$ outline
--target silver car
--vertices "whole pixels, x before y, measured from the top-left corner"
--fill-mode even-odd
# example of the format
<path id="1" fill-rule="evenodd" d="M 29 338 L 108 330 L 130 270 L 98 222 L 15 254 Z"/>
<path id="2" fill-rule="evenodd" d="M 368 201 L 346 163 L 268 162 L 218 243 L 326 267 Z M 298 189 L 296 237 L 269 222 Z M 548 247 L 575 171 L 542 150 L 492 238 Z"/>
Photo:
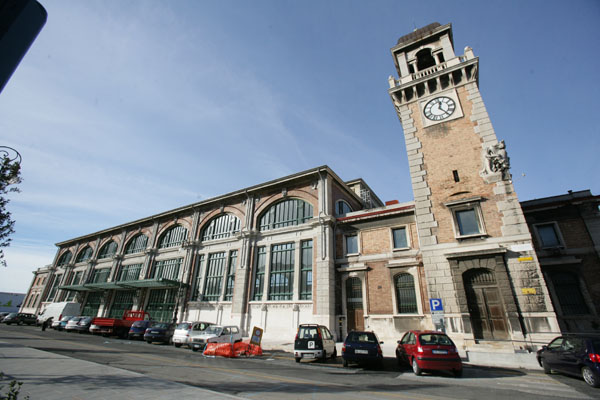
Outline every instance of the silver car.
<path id="1" fill-rule="evenodd" d="M 209 322 L 195 321 L 197 322 L 183 322 L 178 324 L 174 332 L 172 340 L 175 347 L 180 347 L 184 345 L 189 347 L 190 339 L 191 335 L 199 332 L 203 331 L 213 324 Z"/>
<path id="2" fill-rule="evenodd" d="M 242 334 L 238 326 L 222 326 L 212 325 L 205 330 L 192 335 L 191 337 L 189 346 L 193 351 L 204 350 L 207 343 L 232 343 L 242 341 Z"/>
<path id="3" fill-rule="evenodd" d="M 70 332 L 77 331 L 77 329 L 79 322 L 85 317 L 81 316 L 77 316 L 70 319 L 69 319 L 64 328 L 65 331 Z"/>

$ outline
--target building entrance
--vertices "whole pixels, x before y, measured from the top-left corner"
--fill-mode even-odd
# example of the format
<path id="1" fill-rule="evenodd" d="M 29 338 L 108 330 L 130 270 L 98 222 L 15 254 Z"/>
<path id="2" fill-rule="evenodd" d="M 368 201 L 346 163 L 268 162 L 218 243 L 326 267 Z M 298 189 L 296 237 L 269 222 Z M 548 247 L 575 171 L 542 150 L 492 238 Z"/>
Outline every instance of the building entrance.
<path id="1" fill-rule="evenodd" d="M 364 315 L 362 293 L 362 283 L 359 277 L 348 278 L 346 282 L 346 299 L 347 321 L 347 331 L 357 330 L 360 331 L 364 330 Z"/>
<path id="2" fill-rule="evenodd" d="M 507 339 L 509 338 L 504 308 L 495 276 L 494 272 L 485 268 L 479 268 L 470 270 L 464 273 L 464 281 L 474 338 L 488 340 Z"/>

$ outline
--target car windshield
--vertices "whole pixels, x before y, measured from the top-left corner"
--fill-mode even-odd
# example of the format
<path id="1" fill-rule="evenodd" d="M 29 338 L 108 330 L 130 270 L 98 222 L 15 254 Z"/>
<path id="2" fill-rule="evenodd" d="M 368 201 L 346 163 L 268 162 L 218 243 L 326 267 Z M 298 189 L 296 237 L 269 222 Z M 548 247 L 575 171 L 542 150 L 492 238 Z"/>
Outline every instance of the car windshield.
<path id="1" fill-rule="evenodd" d="M 371 332 L 351 332 L 348 336 L 348 337 L 347 341 L 354 342 L 376 343 L 377 343 L 377 339 L 373 333 Z"/>
<path id="2" fill-rule="evenodd" d="M 186 330 L 190 329 L 190 323 L 181 323 L 179 324 L 178 324 L 176 329 L 181 330 Z"/>
<path id="3" fill-rule="evenodd" d="M 213 334 L 217 336 L 220 336 L 223 330 L 223 327 L 211 326 L 204 331 L 205 334 Z"/>
<path id="4" fill-rule="evenodd" d="M 144 327 L 148 325 L 149 321 L 143 320 L 139 320 L 141 321 L 135 321 L 132 325 L 132 327 Z"/>
<path id="5" fill-rule="evenodd" d="M 152 325 L 152 328 L 159 329 L 166 329 L 170 326 L 169 325 L 168 323 L 156 323 Z"/>
<path id="6" fill-rule="evenodd" d="M 419 337 L 420 344 L 423 345 L 453 345 L 453 344 L 449 337 L 443 334 L 421 334 Z"/>
<path id="7" fill-rule="evenodd" d="M 17 313 L 11 313 L 6 316 L 8 317 L 13 317 L 17 316 Z"/>
<path id="8" fill-rule="evenodd" d="M 74 317 L 70 319 L 69 322 L 78 322 L 83 318 L 81 317 Z"/>
<path id="9" fill-rule="evenodd" d="M 84 317 L 78 322 L 81 324 L 90 322 L 92 318 L 90 317 Z"/>
<path id="10" fill-rule="evenodd" d="M 60 321 L 62 322 L 66 322 L 70 320 L 70 319 L 74 317 L 72 316 L 67 316 L 63 317 Z"/>

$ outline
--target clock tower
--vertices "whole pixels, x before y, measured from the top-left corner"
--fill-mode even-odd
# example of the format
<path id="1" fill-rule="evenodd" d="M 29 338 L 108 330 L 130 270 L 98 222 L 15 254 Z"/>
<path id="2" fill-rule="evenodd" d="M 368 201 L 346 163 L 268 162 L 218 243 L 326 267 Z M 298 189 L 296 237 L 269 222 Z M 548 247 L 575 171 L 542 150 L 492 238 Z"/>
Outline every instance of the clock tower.
<path id="1" fill-rule="evenodd" d="M 432 324 L 460 339 L 467 350 L 485 352 L 487 344 L 497 350 L 500 342 L 503 351 L 523 351 L 531 340 L 546 340 L 559 329 L 526 222 L 511 180 L 509 160 L 504 142 L 498 141 L 479 90 L 479 65 L 472 49 L 466 46 L 463 55 L 455 55 L 451 25 L 433 23 L 400 38 L 391 50 L 398 76 L 389 78 L 389 92 L 403 128 L 412 182 L 419 242 L 427 285 L 428 297 L 442 299 L 444 314 L 432 314 Z"/>

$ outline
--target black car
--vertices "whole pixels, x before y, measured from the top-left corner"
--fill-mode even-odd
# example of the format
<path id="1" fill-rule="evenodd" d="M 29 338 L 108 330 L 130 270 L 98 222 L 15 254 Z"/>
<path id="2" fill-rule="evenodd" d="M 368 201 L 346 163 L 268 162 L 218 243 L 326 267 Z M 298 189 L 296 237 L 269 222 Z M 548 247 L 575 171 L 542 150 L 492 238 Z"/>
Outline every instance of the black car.
<path id="1" fill-rule="evenodd" d="M 537 352 L 537 359 L 544 372 L 548 374 L 554 371 L 574 376 L 583 377 L 586 383 L 593 387 L 600 387 L 600 335 L 582 335 L 568 334 L 556 338 Z"/>
<path id="2" fill-rule="evenodd" d="M 343 344 L 342 350 L 343 366 L 347 367 L 350 362 L 362 364 L 372 364 L 381 369 L 383 362 L 383 354 L 380 345 L 384 342 L 380 342 L 375 333 L 370 331 L 351 331 L 347 336 Z"/>
<path id="3" fill-rule="evenodd" d="M 10 313 L 1 321 L 9 325 L 13 323 L 20 325 L 26 324 L 28 325 L 32 325 L 36 324 L 37 320 L 36 316 L 34 314 L 22 313 Z"/>
<path id="4" fill-rule="evenodd" d="M 176 324 L 172 323 L 160 322 L 155 322 L 148 328 L 146 330 L 143 337 L 147 343 L 159 342 L 166 343 L 170 343 L 176 327 Z"/>
<path id="5" fill-rule="evenodd" d="M 128 339 L 132 340 L 133 339 L 138 339 L 143 340 L 146 329 L 154 322 L 150 320 L 140 320 L 138 321 L 134 321 L 130 328 L 129 332 L 128 333 Z"/>

